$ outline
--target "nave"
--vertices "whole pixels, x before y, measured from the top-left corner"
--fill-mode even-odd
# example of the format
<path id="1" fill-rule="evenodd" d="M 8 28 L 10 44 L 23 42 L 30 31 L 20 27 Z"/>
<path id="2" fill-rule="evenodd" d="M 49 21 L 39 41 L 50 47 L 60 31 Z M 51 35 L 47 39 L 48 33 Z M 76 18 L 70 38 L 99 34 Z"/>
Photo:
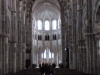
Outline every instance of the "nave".
<path id="1" fill-rule="evenodd" d="M 97 75 L 95 74 L 86 73 L 79 71 L 78 71 L 74 69 L 60 68 L 54 68 L 53 71 L 53 75 Z M 25 69 L 16 73 L 11 73 L 5 75 L 43 75 L 39 72 L 39 68 L 32 68 L 30 69 Z"/>
<path id="2" fill-rule="evenodd" d="M 75 75 L 73 71 L 72 72 L 72 68 L 85 73 L 90 73 L 100 75 L 100 0 L 0 0 L 0 75 L 3 75 L 11 73 L 16 73 L 18 75 L 24 75 L 28 73 L 30 73 L 27 75 L 31 75 L 31 73 L 35 73 L 36 72 L 32 69 L 28 70 L 30 69 L 25 70 L 27 63 L 31 68 L 33 64 L 37 66 L 41 63 L 54 63 L 58 66 L 60 64 L 68 65 L 69 70 L 67 68 L 65 75 L 66 75 L 66 73 L 73 73 L 72 75 Z M 62 69 L 59 69 L 62 71 L 58 71 L 63 75 Z M 37 72 L 36 75 L 38 75 Z M 81 75 L 83 74 L 78 74 Z"/>

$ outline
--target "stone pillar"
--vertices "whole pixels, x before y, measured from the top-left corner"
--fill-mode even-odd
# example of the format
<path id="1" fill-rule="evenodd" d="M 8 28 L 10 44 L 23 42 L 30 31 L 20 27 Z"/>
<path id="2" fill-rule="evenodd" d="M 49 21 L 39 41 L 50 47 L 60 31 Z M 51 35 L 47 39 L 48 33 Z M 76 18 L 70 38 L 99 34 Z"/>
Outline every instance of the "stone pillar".
<path id="1" fill-rule="evenodd" d="M 23 53 L 23 57 L 24 55 L 23 60 L 23 69 L 25 69 L 26 63 L 25 65 L 26 61 L 26 43 L 24 44 Z"/>
<path id="2" fill-rule="evenodd" d="M 31 58 L 32 64 L 35 64 L 34 60 L 35 61 L 34 57 L 35 59 L 34 54 L 35 54 L 34 51 L 35 53 L 34 49 L 31 51 L 32 59 Z"/>
<path id="3" fill-rule="evenodd" d="M 39 66 L 39 50 L 38 41 L 39 43 L 38 38 L 38 33 L 37 36 L 37 40 L 36 38 L 37 42 L 37 66 Z"/>
<path id="4" fill-rule="evenodd" d="M 82 47 L 81 45 L 82 51 L 82 71 L 85 72 L 86 72 L 86 49 L 87 51 L 86 46 L 85 40 L 80 41 L 82 42 Z"/>
<path id="5" fill-rule="evenodd" d="M 53 41 L 52 36 L 52 20 L 50 20 L 50 32 L 51 32 L 49 37 L 51 38 L 49 38 L 50 42 L 50 46 L 51 58 L 51 63 L 53 63 L 52 60 L 53 60 L 52 55 L 52 51 L 53 53 L 52 48 L 52 39 Z"/>
<path id="6" fill-rule="evenodd" d="M 97 74 L 97 61 L 98 63 L 97 58 L 98 60 L 97 56 L 97 52 L 98 48 L 97 50 L 97 44 L 96 39 L 94 33 L 92 36 L 93 41 L 92 42 L 92 46 L 93 50 L 92 53 L 93 58 L 92 61 L 93 63 L 92 64 L 93 68 L 93 72 L 91 73 Z M 100 70 L 100 61 L 99 62 L 99 72 Z M 98 59 L 100 60 L 100 58 Z"/>
<path id="7" fill-rule="evenodd" d="M 0 33 L 0 74 L 2 75 L 3 74 L 2 69 L 2 62 L 3 64 L 2 59 L 2 38 Z M 0 23 L 0 25 L 1 25 L 1 24 Z"/>
<path id="8" fill-rule="evenodd" d="M 4 53 L 4 37 L 2 37 L 2 74 L 4 74 L 5 67 L 4 63 L 5 65 L 4 57 L 5 59 L 4 55 L 5 51 Z"/>
<path id="9" fill-rule="evenodd" d="M 87 42 L 87 72 L 92 73 L 93 69 L 93 62 L 92 57 L 93 59 L 92 55 L 93 49 L 93 39 L 92 35 L 91 35 L 93 31 L 92 28 L 92 1 L 91 0 L 87 0 L 87 34 L 86 38 Z"/>
<path id="10" fill-rule="evenodd" d="M 43 48 L 43 53 L 44 53 L 45 45 L 45 34 L 44 32 L 42 37 L 43 37 L 42 41 L 43 39 L 43 47 L 42 50 Z M 45 24 L 43 20 L 43 22 L 43 31 L 45 28 L 44 29 Z M 44 62 L 44 54 L 43 55 L 43 64 Z"/>
<path id="11" fill-rule="evenodd" d="M 76 69 L 76 19 L 73 19 L 73 24 L 72 29 L 73 33 L 72 31 L 72 38 L 73 36 L 72 41 L 72 45 L 73 49 L 72 53 L 73 57 L 73 69 Z"/>
<path id="12" fill-rule="evenodd" d="M 35 47 L 35 32 L 33 32 L 33 33 L 32 40 L 33 38 L 32 42 L 33 44 L 31 45 L 33 45 L 31 55 L 32 53 L 32 64 L 36 64 L 35 60 L 36 62 L 35 57 L 35 49 L 36 51 Z M 32 30 L 33 31 L 34 27 Z M 33 41 L 34 41 L 34 42 L 33 42 Z"/>
<path id="13" fill-rule="evenodd" d="M 20 17 L 19 29 L 19 36 L 20 34 L 19 39 L 19 54 L 20 60 L 19 58 L 20 62 L 20 70 L 22 70 L 22 21 Z"/>
<path id="14" fill-rule="evenodd" d="M 17 42 L 13 43 L 13 58 L 14 56 L 13 61 L 13 71 L 15 74 L 16 70 L 17 61 L 16 58 L 17 60 L 16 56 L 17 58 L 16 54 L 17 56 L 16 51 L 17 47 L 17 43 L 15 43 Z"/>
<path id="15" fill-rule="evenodd" d="M 0 19 L 0 75 L 2 75 L 2 36 L 1 38 L 2 30 L 2 19 L 1 17 Z M 1 16 L 2 14 L 1 13 L 1 8 L 2 10 L 1 6 L 2 8 L 1 1 L 1 0 L 0 1 L 0 18 Z"/>
<path id="16" fill-rule="evenodd" d="M 62 27 L 61 28 L 62 32 L 61 30 L 62 36 L 62 63 L 65 64 L 66 64 L 66 59 L 65 55 L 66 56 L 65 52 L 64 48 L 65 50 L 65 38 L 64 40 L 65 36 L 64 34 L 66 31 L 65 18 L 64 19 L 65 14 L 64 11 L 63 4 L 61 4 L 61 25 Z M 64 30 L 65 30 L 65 31 L 64 32 Z"/>
<path id="17" fill-rule="evenodd" d="M 5 50 L 6 52 L 5 47 L 5 26 L 6 18 L 5 20 L 6 16 L 5 18 L 6 14 L 5 11 L 6 13 L 5 9 L 5 5 L 6 7 L 5 2 L 6 4 L 5 0 L 2 0 L 1 4 L 2 3 L 1 5 L 2 9 L 1 13 L 2 17 L 1 15 L 2 21 L 2 74 L 5 74 L 5 67 L 6 69 L 5 64 L 5 55 L 6 57 L 5 53 L 6 55 Z"/>
<path id="18" fill-rule="evenodd" d="M 5 74 L 8 73 L 8 36 L 7 38 L 4 34 L 2 37 L 2 51 L 3 49 L 2 54 L 2 67 L 3 67 L 2 71 L 3 73 L 1 74 Z"/>
<path id="19" fill-rule="evenodd" d="M 92 1 L 91 0 L 87 0 L 87 27 L 85 28 L 87 28 L 86 32 L 87 30 L 86 34 L 87 46 L 87 50 L 86 54 L 87 60 L 86 58 L 87 62 L 86 61 L 87 69 L 86 67 L 87 71 L 85 72 L 92 73 L 97 73 L 97 69 L 96 71 L 97 65 L 97 55 L 96 42 L 95 36 L 93 32 L 93 28 L 92 24 L 93 26 L 92 21 Z"/>
<path id="20" fill-rule="evenodd" d="M 100 74 L 100 46 L 99 49 L 97 52 L 97 65 L 94 66 L 96 66 L 95 71 L 96 73 Z M 99 44 L 100 45 L 100 39 L 98 39 L 98 42 Z"/>
<path id="21" fill-rule="evenodd" d="M 17 47 L 18 45 L 17 52 L 17 56 L 16 54 L 17 58 L 17 71 L 20 70 L 22 70 L 22 50 L 21 46 L 22 48 L 21 37 L 21 21 L 19 19 L 18 24 L 18 42 Z"/>
<path id="22" fill-rule="evenodd" d="M 38 54 L 36 50 L 36 64 L 38 67 Z"/>
<path id="23" fill-rule="evenodd" d="M 11 41 L 9 39 L 9 55 L 8 53 L 9 57 L 8 55 L 9 59 L 8 58 L 9 61 L 9 67 L 8 65 L 9 69 L 9 72 L 12 72 L 12 52 Z"/>
<path id="24" fill-rule="evenodd" d="M 52 48 L 53 50 L 52 45 L 52 39 L 53 41 L 52 36 L 50 36 L 50 46 L 51 58 L 51 63 L 53 63 L 53 60 L 52 55 L 53 51 Z M 49 34 L 52 35 L 52 33 Z"/>
<path id="25" fill-rule="evenodd" d="M 20 67 L 20 70 L 22 70 L 22 47 L 21 49 L 22 45 L 21 43 L 19 49 L 20 50 L 19 53 L 19 57 L 20 57 L 19 62 L 20 64 L 19 63 Z"/>
<path id="26" fill-rule="evenodd" d="M 59 64 L 59 57 L 58 59 L 59 54 L 57 52 L 57 67 Z"/>
<path id="27" fill-rule="evenodd" d="M 82 71 L 83 69 L 83 39 L 82 26 L 83 26 L 82 19 L 82 13 L 83 15 L 82 8 L 83 7 L 82 2 L 84 1 L 78 0 L 78 7 L 77 5 L 78 13 L 77 11 L 78 19 L 78 33 L 79 31 L 78 35 L 78 39 L 79 37 L 78 42 L 78 51 L 79 49 L 78 53 L 79 63 L 78 61 L 79 67 L 78 65 L 79 69 L 78 67 L 79 71 Z"/>
<path id="28" fill-rule="evenodd" d="M 19 44 L 17 42 L 16 53 L 16 71 L 19 71 Z"/>
<path id="29" fill-rule="evenodd" d="M 5 44 L 6 50 L 5 48 L 6 51 L 5 56 L 6 54 L 5 58 L 5 62 L 6 70 L 5 68 L 6 75 L 8 72 L 8 58 L 9 58 L 8 54 L 9 50 L 8 45 L 8 36 L 6 36 L 5 39 Z"/>

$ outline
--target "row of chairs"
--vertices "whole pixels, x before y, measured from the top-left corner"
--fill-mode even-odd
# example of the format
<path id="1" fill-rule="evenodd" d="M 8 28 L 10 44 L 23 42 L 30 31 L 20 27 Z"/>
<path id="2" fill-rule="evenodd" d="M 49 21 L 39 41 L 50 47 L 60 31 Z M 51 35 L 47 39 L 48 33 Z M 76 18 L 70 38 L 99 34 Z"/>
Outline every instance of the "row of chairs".
<path id="1" fill-rule="evenodd" d="M 56 68 L 58 69 L 54 69 L 54 75 L 96 75 L 94 74 L 84 73 L 80 71 L 74 70 L 76 69 L 72 69 L 60 68 Z"/>
<path id="2" fill-rule="evenodd" d="M 54 68 L 53 71 L 53 75 L 94 75 L 96 74 L 92 74 L 80 72 L 74 69 L 60 68 Z M 41 75 L 40 71 L 39 73 L 39 68 L 31 68 L 33 69 L 28 69 L 22 70 L 16 73 L 11 73 L 5 75 Z"/>

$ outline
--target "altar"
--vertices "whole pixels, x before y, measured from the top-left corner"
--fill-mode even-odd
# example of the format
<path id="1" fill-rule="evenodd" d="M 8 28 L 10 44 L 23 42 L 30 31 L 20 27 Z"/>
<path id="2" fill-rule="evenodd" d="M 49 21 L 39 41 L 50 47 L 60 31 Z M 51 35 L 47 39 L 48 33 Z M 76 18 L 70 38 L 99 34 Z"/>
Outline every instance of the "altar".
<path id="1" fill-rule="evenodd" d="M 55 63 L 57 65 L 62 62 L 62 58 L 61 60 L 62 56 L 61 58 L 61 52 L 56 52 L 52 51 L 48 48 L 47 47 L 44 51 L 40 52 L 34 53 L 35 54 L 31 56 L 33 56 L 32 59 L 34 60 L 31 62 L 38 65 L 44 63 L 49 63 L 50 64 Z"/>

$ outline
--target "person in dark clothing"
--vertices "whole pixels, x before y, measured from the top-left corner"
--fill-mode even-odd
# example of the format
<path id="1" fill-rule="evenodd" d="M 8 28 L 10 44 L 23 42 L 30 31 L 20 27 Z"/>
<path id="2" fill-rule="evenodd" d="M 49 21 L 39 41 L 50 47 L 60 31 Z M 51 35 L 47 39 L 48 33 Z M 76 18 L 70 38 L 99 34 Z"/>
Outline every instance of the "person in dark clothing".
<path id="1" fill-rule="evenodd" d="M 55 68 L 56 66 L 55 62 L 54 64 L 53 62 L 52 67 Z"/>
<path id="2" fill-rule="evenodd" d="M 44 62 L 40 68 L 40 73 L 43 75 L 44 75 L 45 71 L 44 66 Z"/>
<path id="3" fill-rule="evenodd" d="M 51 64 L 49 64 L 50 72 L 50 74 L 54 75 L 53 74 L 53 68 Z"/>
<path id="4" fill-rule="evenodd" d="M 49 64 L 45 64 L 45 75 L 50 75 L 50 69 Z"/>
<path id="5" fill-rule="evenodd" d="M 53 67 L 49 64 L 42 64 L 42 66 L 40 68 L 40 73 L 43 75 L 44 75 L 45 72 L 45 75 L 49 75 L 52 74 L 53 75 Z"/>
<path id="6" fill-rule="evenodd" d="M 41 66 L 43 65 L 39 64 L 39 68 L 43 67 Z"/>

